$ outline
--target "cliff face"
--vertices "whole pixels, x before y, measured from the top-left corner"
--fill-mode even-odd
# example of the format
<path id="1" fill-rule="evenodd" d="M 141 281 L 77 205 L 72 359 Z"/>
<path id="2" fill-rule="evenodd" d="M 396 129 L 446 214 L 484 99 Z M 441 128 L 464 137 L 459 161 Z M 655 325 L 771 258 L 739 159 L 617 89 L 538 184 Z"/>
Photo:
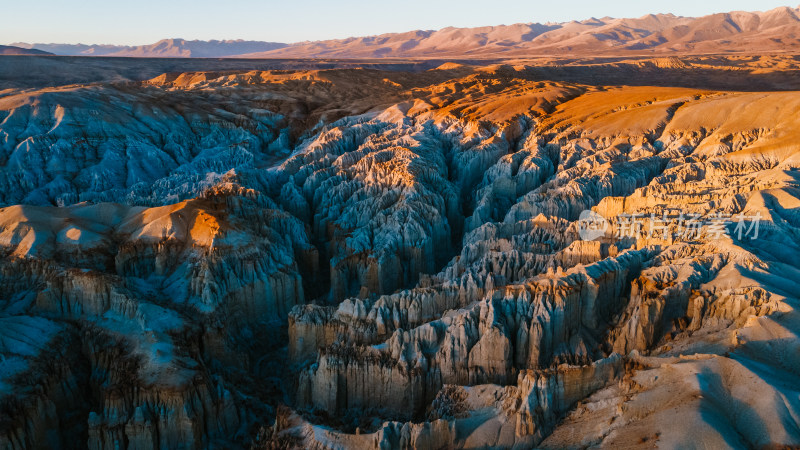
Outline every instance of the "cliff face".
<path id="1" fill-rule="evenodd" d="M 150 209 L 111 204 L 83 205 L 61 208 L 17 206 L 0 210 L 5 232 L 2 289 L 7 299 L 9 329 L 5 330 L 4 356 L 13 369 L 7 378 L 3 413 L 14 419 L 3 428 L 5 448 L 45 447 L 69 441 L 82 441 L 92 448 L 195 448 L 217 439 L 228 439 L 247 426 L 247 411 L 241 411 L 241 394 L 205 364 L 211 361 L 247 368 L 257 362 L 237 340 L 285 317 L 291 307 L 305 301 L 300 266 L 316 266 L 316 254 L 306 239 L 303 226 L 288 214 L 269 208 L 269 202 L 249 192 L 219 186 L 194 200 Z M 261 202 L 263 209 L 242 214 L 239 208 L 253 208 Z"/>
<path id="2" fill-rule="evenodd" d="M 404 448 L 626 445 L 644 438 L 680 448 L 680 436 L 659 424 L 670 422 L 668 394 L 677 383 L 694 393 L 674 400 L 708 442 L 718 444 L 714 423 L 735 431 L 745 446 L 800 443 L 794 430 L 797 333 L 799 168 L 796 144 L 800 98 L 795 92 L 746 93 L 679 88 L 611 87 L 543 81 L 531 67 L 502 65 L 477 68 L 456 66 L 420 73 L 343 70 L 165 74 L 146 83 L 63 87 L 0 96 L 0 290 L 0 443 L 1 447 L 188 448 L 249 445 L 318 448 Z M 748 410 L 749 389 L 772 396 Z M 586 212 L 602 227 L 587 237 Z M 757 419 L 765 425 L 757 434 L 740 430 Z"/>

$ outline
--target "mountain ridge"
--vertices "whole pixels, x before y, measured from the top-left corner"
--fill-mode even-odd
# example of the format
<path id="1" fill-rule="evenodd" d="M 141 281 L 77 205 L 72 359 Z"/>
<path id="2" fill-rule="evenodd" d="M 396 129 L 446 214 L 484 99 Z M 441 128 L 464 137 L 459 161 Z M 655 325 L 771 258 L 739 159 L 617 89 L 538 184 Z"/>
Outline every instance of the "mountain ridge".
<path id="1" fill-rule="evenodd" d="M 289 44 L 261 41 L 233 40 L 188 40 L 180 38 L 170 38 L 161 40 L 153 44 L 132 46 L 97 44 L 71 44 L 15 43 L 11 45 L 27 49 L 35 49 L 63 56 L 100 56 L 123 57 L 167 57 L 190 58 L 210 58 L 229 57 L 252 52 L 264 51 L 278 49 Z"/>
<path id="2" fill-rule="evenodd" d="M 750 12 L 736 11 L 709 15 L 696 18 L 677 16 L 670 14 L 650 14 L 636 18 L 593 18 L 556 24 L 527 23 L 471 28 L 448 27 L 420 36 L 418 31 L 293 44 L 281 49 L 241 56 L 254 58 L 265 57 L 345 58 L 384 57 L 516 57 L 556 55 L 574 55 L 687 54 L 768 51 L 790 51 L 800 48 L 800 13 L 796 8 L 782 7 L 763 12 Z"/>
<path id="3" fill-rule="evenodd" d="M 71 44 L 42 44 L 12 43 L 17 47 L 34 48 L 65 56 L 83 56 L 249 58 L 450 58 L 514 58 L 534 56 L 650 55 L 769 52 L 787 52 L 800 50 L 800 9 L 784 6 L 761 12 L 733 11 L 697 17 L 687 17 L 670 14 L 649 14 L 636 18 L 596 18 L 558 23 L 525 23 L 467 28 L 447 27 L 437 30 L 420 30 L 336 39 L 288 43 L 236 40 L 187 40 L 178 38 L 164 39 L 152 44 L 133 46 Z"/>
<path id="4" fill-rule="evenodd" d="M 46 55 L 53 55 L 53 53 L 48 52 L 37 49 L 31 48 L 25 48 L 14 46 L 4 45 L 0 45 L 0 55 L 37 55 L 41 56 Z"/>

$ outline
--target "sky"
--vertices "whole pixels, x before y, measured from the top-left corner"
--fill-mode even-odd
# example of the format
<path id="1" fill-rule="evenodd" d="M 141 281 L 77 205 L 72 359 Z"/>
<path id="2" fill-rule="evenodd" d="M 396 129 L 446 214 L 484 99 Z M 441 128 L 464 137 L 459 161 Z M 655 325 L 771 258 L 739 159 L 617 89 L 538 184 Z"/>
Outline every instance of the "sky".
<path id="1" fill-rule="evenodd" d="M 735 10 L 757 11 L 787 5 L 786 1 L 758 0 L 674 0 L 670 1 L 624 0 L 617 1 L 579 0 L 479 0 L 397 0 L 390 2 L 355 0 L 295 0 L 291 1 L 219 0 L 141 0 L 131 1 L 109 0 L 0 0 L 0 43 L 26 42 L 31 43 L 72 43 L 134 45 L 149 44 L 165 38 L 203 39 L 239 39 L 284 42 L 331 39 L 424 29 L 440 29 L 448 26 L 465 27 L 535 22 L 560 22 L 598 17 L 637 17 L 650 13 L 670 13 L 686 16 L 696 16 Z"/>

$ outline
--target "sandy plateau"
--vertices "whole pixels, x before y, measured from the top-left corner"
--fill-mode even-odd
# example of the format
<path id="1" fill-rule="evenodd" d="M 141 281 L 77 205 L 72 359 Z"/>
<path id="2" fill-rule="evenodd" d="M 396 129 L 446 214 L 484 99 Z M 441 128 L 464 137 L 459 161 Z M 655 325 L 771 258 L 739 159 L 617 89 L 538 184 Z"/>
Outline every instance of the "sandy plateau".
<path id="1" fill-rule="evenodd" d="M 10 56 L 0 59 L 0 302 L 0 448 L 185 448 L 434 449 L 445 448 L 777 448 L 800 445 L 800 95 L 800 57 L 790 53 L 652 57 L 519 58 L 502 62 L 468 60 L 365 62 L 279 60 L 195 62 L 118 60 L 96 73 L 66 57 Z M 678 214 L 731 218 L 724 233 L 681 233 L 677 222 L 660 235 L 614 235 L 628 215 L 638 215 L 643 229 Z M 590 209 L 610 225 L 596 240 L 582 240 L 581 213 Z M 739 216 L 746 233 L 735 233 Z"/>

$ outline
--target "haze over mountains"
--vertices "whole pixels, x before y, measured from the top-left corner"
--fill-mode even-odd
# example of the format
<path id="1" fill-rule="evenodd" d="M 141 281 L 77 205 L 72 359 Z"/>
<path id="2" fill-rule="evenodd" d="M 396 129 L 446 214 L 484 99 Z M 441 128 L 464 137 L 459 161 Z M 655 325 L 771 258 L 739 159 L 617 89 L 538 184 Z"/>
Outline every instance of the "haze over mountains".
<path id="1" fill-rule="evenodd" d="M 781 7 L 763 12 L 735 12 L 714 14 L 697 18 L 683 17 L 667 14 L 648 15 L 638 18 L 617 19 L 608 17 L 561 23 L 534 23 L 467 28 L 446 28 L 436 31 L 424 30 L 340 39 L 289 44 L 269 42 L 235 40 L 189 41 L 182 39 L 165 39 L 151 45 L 129 46 L 71 44 L 39 44 L 13 43 L 18 47 L 33 48 L 62 55 L 149 57 L 200 57 L 215 58 L 234 57 L 257 58 L 362 58 L 517 57 L 551 55 L 604 55 L 714 53 L 791 51 L 800 48 L 800 12 L 797 8 Z"/>
<path id="2" fill-rule="evenodd" d="M 64 56 L 102 56 L 125 57 L 148 57 L 213 58 L 228 57 L 255 52 L 263 52 L 280 48 L 287 46 L 287 44 L 271 42 L 236 40 L 213 40 L 209 41 L 176 39 L 163 39 L 153 44 L 134 46 L 73 44 L 42 44 L 14 43 L 13 45 L 21 48 L 42 50 Z"/>
<path id="3" fill-rule="evenodd" d="M 0 55 L 52 55 L 52 53 L 32 48 L 24 48 L 13 46 L 0 45 Z"/>

